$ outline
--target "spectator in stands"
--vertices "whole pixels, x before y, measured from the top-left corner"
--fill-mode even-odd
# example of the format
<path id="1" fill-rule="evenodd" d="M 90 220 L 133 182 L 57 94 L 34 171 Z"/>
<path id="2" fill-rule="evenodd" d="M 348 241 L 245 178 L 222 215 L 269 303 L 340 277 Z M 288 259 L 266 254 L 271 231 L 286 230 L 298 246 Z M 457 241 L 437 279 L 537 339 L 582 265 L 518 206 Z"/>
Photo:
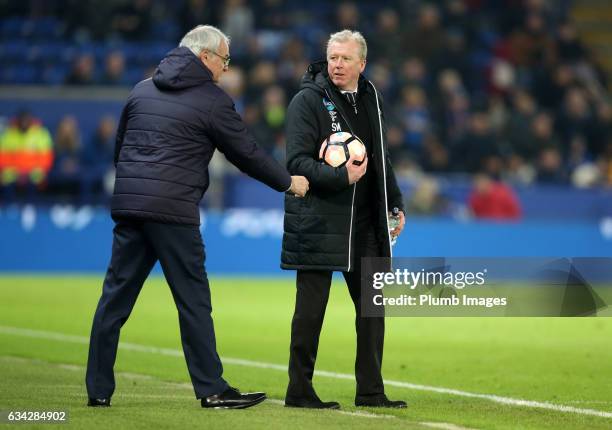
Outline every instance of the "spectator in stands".
<path id="1" fill-rule="evenodd" d="M 252 8 L 245 4 L 244 0 L 225 0 L 225 6 L 222 14 L 221 25 L 221 29 L 228 34 L 231 34 L 233 45 L 234 43 L 233 55 L 238 58 L 244 55 L 246 45 L 248 44 L 249 38 L 253 36 L 254 31 L 255 19 Z"/>
<path id="2" fill-rule="evenodd" d="M 346 1 L 341 3 L 338 7 L 336 11 L 336 28 L 354 29 L 353 30 L 361 27 L 360 16 L 360 12 L 354 2 Z"/>
<path id="3" fill-rule="evenodd" d="M 152 0 L 131 0 L 126 3 L 121 4 L 115 9 L 111 25 L 112 29 L 121 37 L 128 40 L 143 40 L 148 36 L 151 29 L 152 21 Z"/>
<path id="4" fill-rule="evenodd" d="M 448 172 L 451 170 L 449 150 L 443 145 L 437 135 L 433 133 L 428 133 L 424 139 L 424 149 L 420 163 L 426 172 L 435 173 L 443 173 Z"/>
<path id="5" fill-rule="evenodd" d="M 303 72 L 307 67 L 305 48 L 303 42 L 296 37 L 292 37 L 283 46 L 280 57 L 277 61 L 278 66 L 277 69 L 277 84 L 282 86 L 286 94 L 292 94 L 298 91 L 298 84 Z"/>
<path id="6" fill-rule="evenodd" d="M 502 182 L 493 180 L 491 177 L 485 174 L 480 173 L 474 176 L 473 188 L 469 198 L 469 208 L 474 217 L 481 219 L 502 220 L 518 220 L 521 216 L 521 210 L 519 202 L 515 194 L 511 188 Z"/>
<path id="7" fill-rule="evenodd" d="M 468 7 L 465 0 L 447 0 L 445 12 L 443 16 L 443 21 L 444 27 L 455 30 L 460 29 L 463 31 L 468 45 L 472 44 L 475 37 L 476 25 L 477 25 L 469 15 Z"/>
<path id="8" fill-rule="evenodd" d="M 537 13 L 531 13 L 526 16 L 523 28 L 518 29 L 511 35 L 509 40 L 510 58 L 513 64 L 526 68 L 551 64 L 554 58 L 554 40 L 550 37 L 546 27 L 544 17 Z"/>
<path id="9" fill-rule="evenodd" d="M 575 63 L 584 60 L 586 57 L 587 53 L 586 49 L 580 40 L 578 39 L 576 29 L 572 22 L 566 21 L 558 26 L 557 31 L 557 37 L 555 41 L 556 46 L 555 50 L 558 60 L 564 63 Z"/>
<path id="10" fill-rule="evenodd" d="M 405 87 L 402 91 L 402 103 L 396 114 L 400 121 L 404 131 L 404 144 L 406 149 L 415 155 L 420 156 L 423 150 L 423 142 L 425 134 L 430 131 L 431 125 L 431 120 L 425 93 L 420 87 Z"/>
<path id="11" fill-rule="evenodd" d="M 575 135 L 570 142 L 568 154 L 565 161 L 565 168 L 571 178 L 571 181 L 574 186 L 585 187 L 593 185 L 597 180 L 598 172 L 592 156 L 591 155 L 588 150 L 585 136 Z"/>
<path id="12" fill-rule="evenodd" d="M 263 6 L 265 9 L 265 13 L 257 15 L 258 27 L 274 30 L 283 30 L 290 27 L 292 22 L 292 14 L 290 13 L 291 5 L 287 6 L 287 2 L 284 0 L 263 0 Z"/>
<path id="13" fill-rule="evenodd" d="M 590 106 L 585 93 L 583 89 L 579 87 L 573 87 L 567 93 L 562 107 L 558 115 L 558 119 L 555 125 L 558 132 L 561 138 L 562 150 L 562 155 L 567 156 L 569 151 L 570 143 L 575 136 L 582 136 L 588 139 L 595 124 L 592 117 Z M 589 147 L 591 142 L 586 142 Z"/>
<path id="14" fill-rule="evenodd" d="M 216 23 L 218 19 L 218 2 L 209 0 L 188 0 L 183 3 L 183 5 L 178 14 L 178 22 L 182 30 L 184 34 L 201 23 Z"/>
<path id="15" fill-rule="evenodd" d="M 469 121 L 469 129 L 466 135 L 461 138 L 453 148 L 452 155 L 454 169 L 474 173 L 478 171 L 485 171 L 489 174 L 497 176 L 500 172 L 500 163 L 501 151 L 497 141 L 491 132 L 489 119 L 486 111 L 481 108 L 477 108 L 471 113 Z"/>
<path id="16" fill-rule="evenodd" d="M 598 163 L 601 173 L 602 179 L 604 184 L 611 188 L 612 184 L 612 140 L 609 140 L 604 148 Z"/>
<path id="17" fill-rule="evenodd" d="M 398 77 L 399 85 L 404 86 L 419 86 L 425 88 L 427 84 L 428 69 L 422 60 L 414 56 L 406 58 L 401 64 Z"/>
<path id="18" fill-rule="evenodd" d="M 509 62 L 501 58 L 495 58 L 490 65 L 489 69 L 487 87 L 487 93 L 492 97 L 500 96 L 509 97 L 511 92 L 514 90 L 517 84 L 517 69 Z"/>
<path id="19" fill-rule="evenodd" d="M 112 85 L 125 84 L 125 57 L 121 51 L 112 51 L 105 57 L 105 68 L 104 73 L 100 81 L 101 84 L 108 85 Z"/>
<path id="20" fill-rule="evenodd" d="M 444 38 L 444 42 L 440 50 L 433 55 L 429 66 L 431 71 L 434 75 L 438 75 L 441 71 L 451 69 L 459 74 L 462 82 L 469 83 L 473 78 L 471 60 L 467 49 L 464 32 L 459 29 L 452 29 L 445 34 Z"/>
<path id="21" fill-rule="evenodd" d="M 263 96 L 263 101 L 262 105 L 263 111 L 263 117 L 267 125 L 274 133 L 278 134 L 282 133 L 285 124 L 286 112 L 286 96 L 282 88 L 278 86 L 272 86 L 267 88 Z"/>
<path id="22" fill-rule="evenodd" d="M 77 0 L 62 0 L 63 4 L 61 18 L 66 27 L 65 32 L 72 42 L 87 42 L 91 40 L 104 40 L 109 37 L 110 29 L 110 24 L 112 20 L 112 14 L 114 6 L 113 2 L 96 2 Z"/>
<path id="23" fill-rule="evenodd" d="M 536 179 L 538 183 L 545 184 L 560 185 L 564 185 L 568 183 L 568 175 L 564 167 L 562 155 L 560 151 L 557 147 L 550 146 L 540 150 L 537 162 L 537 175 Z"/>
<path id="24" fill-rule="evenodd" d="M 95 83 L 95 62 L 94 57 L 90 54 L 83 54 L 78 56 L 73 65 L 69 76 L 67 77 L 66 84 L 73 85 L 90 85 Z"/>
<path id="25" fill-rule="evenodd" d="M 554 66 L 550 70 L 546 69 L 536 74 L 535 83 L 533 87 L 533 94 L 536 98 L 539 105 L 548 109 L 557 109 L 562 104 L 568 90 L 577 83 L 575 74 L 572 68 L 566 64 L 562 63 Z"/>
<path id="26" fill-rule="evenodd" d="M 526 144 L 519 153 L 524 159 L 530 162 L 536 161 L 538 156 L 543 149 L 550 148 L 560 149 L 561 147 L 560 143 L 555 133 L 553 124 L 553 120 L 550 114 L 546 112 L 539 112 L 531 121 L 529 134 L 526 140 Z"/>
<path id="27" fill-rule="evenodd" d="M 392 67 L 396 67 L 400 64 L 404 54 L 402 51 L 402 30 L 400 26 L 400 18 L 397 12 L 391 8 L 385 8 L 378 12 L 376 29 L 374 31 L 373 43 L 371 48 L 372 56 L 370 61 L 377 62 L 384 62 L 391 65 Z"/>
<path id="28" fill-rule="evenodd" d="M 418 183 L 407 203 L 406 215 L 421 216 L 441 215 L 447 210 L 448 204 L 447 200 L 440 194 L 439 184 L 434 178 L 428 177 L 423 177 Z"/>
<path id="29" fill-rule="evenodd" d="M 468 128 L 469 110 L 470 106 L 467 92 L 458 73 L 450 68 L 441 72 L 438 76 L 437 85 L 433 91 L 431 109 L 434 115 L 436 127 L 440 130 L 440 134 L 444 141 L 457 141 L 464 135 Z"/>
<path id="30" fill-rule="evenodd" d="M 90 142 L 83 149 L 81 159 L 83 170 L 84 191 L 88 196 L 90 193 L 103 191 L 107 195 L 112 193 L 112 188 L 106 185 L 114 176 L 114 162 L 113 164 L 115 142 L 116 122 L 113 116 L 108 115 L 101 118 L 95 133 Z"/>
<path id="31" fill-rule="evenodd" d="M 518 89 L 513 93 L 512 100 L 512 109 L 504 131 L 504 134 L 509 144 L 512 155 L 520 157 L 524 161 L 532 161 L 539 151 L 533 145 L 530 138 L 531 134 L 532 123 L 537 111 L 537 106 L 532 96 L 525 89 Z M 551 127 L 552 122 L 549 121 Z M 550 119 L 550 117 L 545 118 Z"/>
<path id="32" fill-rule="evenodd" d="M 237 66 L 228 69 L 226 73 L 220 77 L 219 84 L 233 99 L 237 111 L 242 114 L 244 113 L 246 100 L 245 99 L 245 78 L 243 70 Z"/>
<path id="33" fill-rule="evenodd" d="M 252 103 L 245 107 L 244 120 L 249 130 L 254 135 L 255 139 L 267 153 L 272 154 L 275 149 L 275 134 L 263 119 L 262 116 L 262 110 L 259 104 Z"/>
<path id="34" fill-rule="evenodd" d="M 248 84 L 246 96 L 250 102 L 262 100 L 261 99 L 266 88 L 277 83 L 277 71 L 273 62 L 269 61 L 260 61 L 254 65 L 250 71 L 248 78 Z"/>
<path id="35" fill-rule="evenodd" d="M 369 71 L 370 79 L 375 85 L 379 91 L 382 95 L 384 99 L 391 98 L 394 96 L 393 91 L 394 89 L 392 79 L 393 79 L 390 68 L 383 63 L 376 63 L 370 67 Z"/>
<path id="36" fill-rule="evenodd" d="M 598 103 L 596 109 L 596 118 L 591 133 L 591 139 L 589 143 L 589 152 L 595 157 L 603 153 L 607 144 L 612 138 L 612 104 L 603 100 L 602 102 Z"/>
<path id="37" fill-rule="evenodd" d="M 34 118 L 30 112 L 25 110 L 18 113 L 0 137 L 0 185 L 7 187 L 6 191 L 14 197 L 15 186 L 24 187 L 42 187 L 53 162 L 53 142 L 49 132 L 38 119 Z"/>
<path id="38" fill-rule="evenodd" d="M 75 194 L 80 191 L 82 169 L 81 168 L 81 138 L 76 118 L 70 115 L 63 117 L 57 127 L 55 137 L 54 160 L 53 168 L 50 173 L 50 184 L 53 192 L 61 194 Z"/>
<path id="39" fill-rule="evenodd" d="M 415 26 L 409 26 L 413 29 L 408 32 L 404 40 L 403 46 L 405 54 L 413 55 L 419 58 L 427 64 L 432 60 L 434 56 L 440 52 L 444 46 L 445 42 L 445 33 L 440 24 L 440 15 L 439 10 L 434 4 L 423 4 L 419 10 L 418 20 Z"/>

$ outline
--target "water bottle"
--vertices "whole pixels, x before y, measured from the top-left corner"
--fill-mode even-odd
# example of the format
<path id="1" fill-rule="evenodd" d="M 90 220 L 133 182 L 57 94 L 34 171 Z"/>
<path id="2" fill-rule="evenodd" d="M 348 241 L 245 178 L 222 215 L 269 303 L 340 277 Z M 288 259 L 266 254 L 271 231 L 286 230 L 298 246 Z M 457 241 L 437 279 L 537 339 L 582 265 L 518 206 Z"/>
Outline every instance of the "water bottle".
<path id="1" fill-rule="evenodd" d="M 389 218 L 388 222 L 389 226 L 389 232 L 393 231 L 396 228 L 400 225 L 401 219 L 400 221 L 399 209 L 398 207 L 394 207 L 391 213 L 389 213 Z M 397 240 L 397 236 L 395 236 L 391 235 L 391 245 L 394 246 Z"/>

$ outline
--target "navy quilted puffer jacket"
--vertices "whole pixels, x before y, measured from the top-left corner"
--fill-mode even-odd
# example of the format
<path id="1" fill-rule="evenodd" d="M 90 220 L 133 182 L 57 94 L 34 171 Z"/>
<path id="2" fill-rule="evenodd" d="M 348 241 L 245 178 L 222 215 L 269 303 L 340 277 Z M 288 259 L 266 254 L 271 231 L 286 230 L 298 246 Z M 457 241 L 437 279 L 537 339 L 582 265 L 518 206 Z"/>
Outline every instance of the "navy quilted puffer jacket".
<path id="1" fill-rule="evenodd" d="M 263 151 L 248 132 L 230 97 L 212 81 L 212 74 L 188 48 L 176 48 L 168 53 L 156 69 L 153 78 L 138 83 L 131 92 L 122 113 L 117 133 L 115 153 L 116 181 L 110 209 L 113 218 L 139 218 L 161 222 L 200 225 L 198 204 L 209 184 L 208 164 L 216 148 L 229 160 L 245 173 L 278 191 L 287 191 L 292 181 L 286 170 Z"/>

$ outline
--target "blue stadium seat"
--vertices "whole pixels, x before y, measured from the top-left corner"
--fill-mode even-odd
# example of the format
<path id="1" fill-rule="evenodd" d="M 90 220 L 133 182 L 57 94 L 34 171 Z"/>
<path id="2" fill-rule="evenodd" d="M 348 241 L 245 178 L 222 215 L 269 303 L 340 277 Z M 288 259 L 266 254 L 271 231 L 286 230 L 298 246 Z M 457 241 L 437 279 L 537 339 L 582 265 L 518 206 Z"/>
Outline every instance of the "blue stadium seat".
<path id="1" fill-rule="evenodd" d="M 67 44 L 57 41 L 51 41 L 49 42 L 42 42 L 36 46 L 39 48 L 38 56 L 39 60 L 46 63 L 55 63 L 62 62 L 61 58 L 63 50 Z"/>
<path id="2" fill-rule="evenodd" d="M 11 17 L 13 18 L 8 18 L 2 21 L 2 23 L 0 27 L 0 31 L 4 39 L 5 38 L 16 38 L 21 36 L 21 31 L 23 24 L 25 20 L 20 17 Z"/>
<path id="3" fill-rule="evenodd" d="M 141 67 L 136 66 L 132 66 L 127 68 L 125 72 L 124 76 L 122 80 L 125 84 L 130 86 L 134 85 L 144 79 L 145 79 L 144 75 L 145 69 Z"/>
<path id="4" fill-rule="evenodd" d="M 21 39 L 10 39 L 3 42 L 2 47 L 3 52 L 2 56 L 4 60 L 13 62 L 26 61 L 27 59 L 28 44 L 25 40 Z"/>
<path id="5" fill-rule="evenodd" d="M 39 69 L 31 64 L 21 63 L 22 64 L 11 65 L 2 69 L 1 79 L 4 84 L 32 84 L 38 82 Z"/>
<path id="6" fill-rule="evenodd" d="M 170 20 L 159 22 L 154 24 L 151 30 L 151 36 L 153 40 L 158 41 L 166 41 L 177 40 L 180 36 L 180 30 L 178 26 L 174 21 Z"/>
<path id="7" fill-rule="evenodd" d="M 41 77 L 41 81 L 46 84 L 53 85 L 60 85 L 64 83 L 71 69 L 67 66 L 62 64 L 54 64 L 46 66 L 43 70 Z"/>
<path id="8" fill-rule="evenodd" d="M 77 46 L 70 44 L 67 44 L 63 45 L 60 52 L 60 56 L 59 60 L 66 64 L 71 64 L 79 53 Z"/>
<path id="9" fill-rule="evenodd" d="M 52 40 L 58 39 L 61 35 L 62 26 L 60 22 L 54 17 L 44 17 L 36 20 L 32 33 L 32 37 L 38 39 L 47 41 Z"/>

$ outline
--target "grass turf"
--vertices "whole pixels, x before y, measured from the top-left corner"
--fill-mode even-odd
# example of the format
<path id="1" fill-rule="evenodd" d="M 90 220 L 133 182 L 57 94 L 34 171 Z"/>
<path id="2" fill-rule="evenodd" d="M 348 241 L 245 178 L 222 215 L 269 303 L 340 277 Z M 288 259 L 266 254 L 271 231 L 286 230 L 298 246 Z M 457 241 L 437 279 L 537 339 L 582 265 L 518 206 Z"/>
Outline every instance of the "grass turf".
<path id="1" fill-rule="evenodd" d="M 393 415 L 397 418 L 375 418 L 320 411 L 295 411 L 270 401 L 248 411 L 202 411 L 194 400 L 183 358 L 128 350 L 119 351 L 116 372 L 150 376 L 119 375 L 112 410 L 100 412 L 83 407 L 86 399 L 83 370 L 88 350 L 85 343 L 27 337 L 0 332 L 0 374 L 2 381 L 0 409 L 70 409 L 70 427 L 89 428 L 109 425 L 138 428 L 163 423 L 166 428 L 181 428 L 199 423 L 217 427 L 273 428 L 317 426 L 325 427 L 424 428 L 423 422 L 445 422 L 472 428 L 503 429 L 612 428 L 612 419 L 542 409 L 504 405 L 483 399 L 387 386 L 387 395 L 409 401 L 407 410 L 366 410 L 372 413 Z M 384 372 L 386 379 L 612 412 L 612 341 L 612 318 L 387 318 Z M 223 356 L 286 365 L 294 289 L 289 279 L 212 278 L 211 283 L 219 353 Z M 34 329 L 87 337 L 100 290 L 101 276 L 4 276 L 0 278 L 1 326 Z M 151 278 L 146 284 L 131 317 L 122 332 L 121 341 L 180 350 L 177 316 L 170 293 L 162 278 Z M 317 369 L 352 374 L 354 363 L 354 312 L 346 290 L 340 281 L 333 286 L 320 343 Z M 265 390 L 272 399 L 282 400 L 287 381 L 286 372 L 225 363 L 225 379 L 244 390 Z M 353 411 L 354 381 L 315 375 L 315 387 L 324 400 L 339 400 L 345 411 Z M 77 368 L 58 367 L 58 363 L 77 365 Z"/>

